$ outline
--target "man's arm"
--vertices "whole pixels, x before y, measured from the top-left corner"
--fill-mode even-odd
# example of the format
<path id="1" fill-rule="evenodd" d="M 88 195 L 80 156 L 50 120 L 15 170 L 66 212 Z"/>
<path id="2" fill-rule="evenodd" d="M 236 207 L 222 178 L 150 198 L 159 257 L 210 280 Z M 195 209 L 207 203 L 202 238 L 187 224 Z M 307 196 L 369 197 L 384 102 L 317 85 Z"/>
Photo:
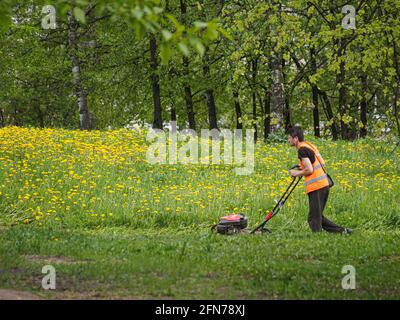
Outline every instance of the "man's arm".
<path id="1" fill-rule="evenodd" d="M 320 154 L 319 158 L 320 162 L 323 167 L 325 167 L 325 161 Z"/>
<path id="2" fill-rule="evenodd" d="M 304 170 L 295 170 L 293 169 L 289 171 L 289 174 L 293 177 L 307 176 L 313 173 L 313 167 L 309 158 L 301 158 L 302 163 L 304 166 Z"/>

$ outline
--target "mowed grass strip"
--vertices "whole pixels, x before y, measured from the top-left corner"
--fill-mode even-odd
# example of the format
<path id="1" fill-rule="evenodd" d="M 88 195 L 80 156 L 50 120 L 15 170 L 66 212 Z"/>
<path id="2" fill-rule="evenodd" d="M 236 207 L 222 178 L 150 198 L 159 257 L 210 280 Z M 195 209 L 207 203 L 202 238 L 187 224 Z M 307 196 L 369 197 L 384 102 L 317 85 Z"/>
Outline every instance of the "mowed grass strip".
<path id="1" fill-rule="evenodd" d="M 351 236 L 294 232 L 290 233 L 278 231 L 268 235 L 242 235 L 231 237 L 216 235 L 204 230 L 178 231 L 164 230 L 156 232 L 139 230 L 133 231 L 123 228 L 94 231 L 30 228 L 22 226 L 13 228 L 2 232 L 0 245 L 1 265 L 0 281 L 3 287 L 31 291 L 41 297 L 53 299 L 72 298 L 194 299 L 355 299 L 398 299 L 400 295 L 400 282 L 398 271 L 400 261 L 399 240 L 400 232 L 390 231 L 385 234 L 368 231 L 359 232 Z M 57 272 L 57 290 L 47 292 L 41 288 L 42 268 L 50 259 Z M 346 290 L 342 289 L 342 269 L 343 265 L 353 265 L 356 270 L 356 290 Z M 29 258 L 35 253 L 35 259 Z"/>

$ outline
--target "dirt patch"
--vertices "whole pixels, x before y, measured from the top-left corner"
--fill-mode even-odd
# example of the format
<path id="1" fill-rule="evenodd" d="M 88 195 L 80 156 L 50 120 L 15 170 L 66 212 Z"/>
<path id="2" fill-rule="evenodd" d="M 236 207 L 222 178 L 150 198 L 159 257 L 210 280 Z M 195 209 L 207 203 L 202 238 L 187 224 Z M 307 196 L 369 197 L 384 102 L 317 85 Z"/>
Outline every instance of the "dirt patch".
<path id="1" fill-rule="evenodd" d="M 17 275 L 22 273 L 23 272 L 22 269 L 16 268 L 8 269 L 4 269 L 0 268 L 0 276 L 3 272 L 3 274 L 10 273 L 13 275 Z"/>
<path id="2" fill-rule="evenodd" d="M 24 258 L 30 262 L 39 262 L 47 264 L 77 264 L 93 262 L 94 260 L 91 259 L 77 260 L 71 258 L 60 256 L 45 256 L 33 255 L 29 255 Z"/>
<path id="3" fill-rule="evenodd" d="M 44 300 L 42 299 L 51 300 L 96 300 L 98 299 L 105 300 L 121 299 L 118 295 L 110 295 L 106 293 L 100 293 L 95 291 L 79 292 L 69 290 L 61 292 L 54 291 L 50 291 L 46 292 L 46 297 L 40 297 L 33 294 L 29 292 L 22 291 L 9 289 L 0 289 L 0 300 Z M 122 299 L 135 300 L 141 300 L 145 299 L 144 297 L 136 296 L 131 297 L 122 297 Z"/>
<path id="4" fill-rule="evenodd" d="M 395 262 L 400 261 L 400 256 L 396 255 L 391 255 L 393 256 L 383 256 L 378 259 L 381 262 Z"/>
<path id="5" fill-rule="evenodd" d="M 0 300 L 41 300 L 41 297 L 39 297 L 31 293 L 27 292 L 14 290 L 8 289 L 0 289 Z"/>
<path id="6" fill-rule="evenodd" d="M 156 297 L 138 296 L 140 295 L 134 296 L 125 293 L 124 291 L 120 292 L 120 291 L 112 293 L 108 292 L 109 293 L 92 291 L 84 292 L 67 291 L 60 293 L 56 294 L 49 299 L 60 300 L 141 300 L 154 299 L 171 300 L 171 297 Z"/>

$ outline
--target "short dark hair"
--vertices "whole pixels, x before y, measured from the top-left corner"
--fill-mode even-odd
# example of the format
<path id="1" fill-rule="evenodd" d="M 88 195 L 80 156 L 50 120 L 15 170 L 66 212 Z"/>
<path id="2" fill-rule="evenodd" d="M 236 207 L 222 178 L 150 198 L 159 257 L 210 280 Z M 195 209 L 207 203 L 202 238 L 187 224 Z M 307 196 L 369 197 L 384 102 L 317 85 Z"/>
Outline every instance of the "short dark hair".
<path id="1" fill-rule="evenodd" d="M 300 126 L 294 126 L 288 129 L 288 133 L 292 138 L 297 137 L 300 142 L 304 141 L 304 135 L 302 130 Z"/>

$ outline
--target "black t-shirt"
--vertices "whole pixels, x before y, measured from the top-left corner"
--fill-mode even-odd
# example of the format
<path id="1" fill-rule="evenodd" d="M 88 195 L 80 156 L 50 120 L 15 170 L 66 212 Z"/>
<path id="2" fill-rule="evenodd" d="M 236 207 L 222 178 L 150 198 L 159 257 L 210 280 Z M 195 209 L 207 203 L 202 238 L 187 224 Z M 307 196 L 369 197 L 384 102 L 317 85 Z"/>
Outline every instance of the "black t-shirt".
<path id="1" fill-rule="evenodd" d="M 309 158 L 312 165 L 315 161 L 315 157 L 314 152 L 310 149 L 306 147 L 300 147 L 298 151 L 298 157 L 301 161 L 302 158 Z"/>

